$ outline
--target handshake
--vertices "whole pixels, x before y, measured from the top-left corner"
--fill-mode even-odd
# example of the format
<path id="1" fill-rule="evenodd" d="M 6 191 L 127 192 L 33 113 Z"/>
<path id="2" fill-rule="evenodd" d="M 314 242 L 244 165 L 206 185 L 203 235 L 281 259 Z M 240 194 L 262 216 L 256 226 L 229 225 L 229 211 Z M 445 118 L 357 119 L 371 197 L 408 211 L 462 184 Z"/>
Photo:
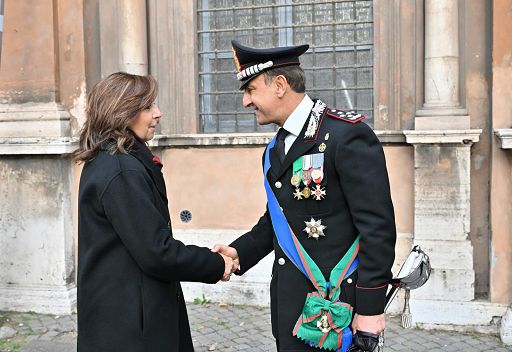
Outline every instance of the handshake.
<path id="1" fill-rule="evenodd" d="M 226 245 L 219 244 L 215 244 L 213 248 L 212 247 L 212 252 L 219 253 L 223 258 L 225 262 L 225 270 L 221 280 L 224 281 L 228 281 L 233 273 L 238 270 L 239 266 L 239 258 L 236 249 Z"/>

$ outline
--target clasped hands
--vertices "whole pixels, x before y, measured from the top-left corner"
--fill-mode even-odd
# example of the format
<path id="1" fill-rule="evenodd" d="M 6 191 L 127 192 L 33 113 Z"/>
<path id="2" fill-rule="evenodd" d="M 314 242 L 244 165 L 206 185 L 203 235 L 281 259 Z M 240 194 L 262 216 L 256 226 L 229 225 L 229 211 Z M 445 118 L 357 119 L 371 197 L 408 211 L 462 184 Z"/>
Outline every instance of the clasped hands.
<path id="1" fill-rule="evenodd" d="M 238 270 L 239 266 L 239 259 L 238 254 L 235 248 L 225 245 L 219 244 L 215 244 L 212 249 L 212 253 L 213 252 L 219 253 L 223 258 L 225 262 L 225 270 L 223 276 L 221 280 L 224 281 L 229 281 L 231 274 Z"/>

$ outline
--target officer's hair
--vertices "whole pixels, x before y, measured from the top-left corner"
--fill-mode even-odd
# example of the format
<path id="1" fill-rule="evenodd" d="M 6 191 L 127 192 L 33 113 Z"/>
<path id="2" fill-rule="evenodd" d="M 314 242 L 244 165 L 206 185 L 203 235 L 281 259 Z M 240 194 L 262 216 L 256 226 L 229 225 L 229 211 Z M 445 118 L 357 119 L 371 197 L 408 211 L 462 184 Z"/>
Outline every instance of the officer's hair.
<path id="1" fill-rule="evenodd" d="M 92 88 L 87 97 L 86 111 L 86 120 L 80 132 L 79 147 L 73 154 L 73 160 L 78 163 L 90 161 L 94 158 L 102 145 L 108 145 L 108 151 L 112 154 L 116 152 L 127 153 L 135 142 L 135 135 L 130 129 L 131 124 L 143 110 L 151 108 L 157 97 L 157 83 L 153 77 L 135 75 L 122 72 L 118 72 L 110 75 L 100 81 Z"/>
<path id="2" fill-rule="evenodd" d="M 298 93 L 304 93 L 306 86 L 306 78 L 304 70 L 300 66 L 296 65 L 297 66 L 287 66 L 275 68 L 270 70 L 263 73 L 266 85 L 269 85 L 275 77 L 281 75 L 285 77 L 292 90 Z"/>

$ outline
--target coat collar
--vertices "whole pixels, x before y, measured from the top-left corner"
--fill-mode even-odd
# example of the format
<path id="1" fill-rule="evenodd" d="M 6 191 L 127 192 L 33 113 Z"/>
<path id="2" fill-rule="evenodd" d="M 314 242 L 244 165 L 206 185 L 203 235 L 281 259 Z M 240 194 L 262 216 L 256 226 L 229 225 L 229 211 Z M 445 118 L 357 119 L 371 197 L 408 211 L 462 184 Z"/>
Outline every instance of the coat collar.
<path id="1" fill-rule="evenodd" d="M 287 170 L 299 156 L 306 154 L 309 150 L 313 148 L 315 144 L 313 140 L 305 140 L 305 135 L 308 125 L 309 117 L 304 124 L 300 133 L 296 139 L 293 143 L 285 157 L 282 164 L 281 164 L 274 147 L 270 151 L 270 160 L 272 167 L 271 166 L 270 171 L 275 178 L 280 178 Z"/>
<path id="2" fill-rule="evenodd" d="M 153 155 L 147 146 L 144 142 L 136 138 L 133 146 L 129 153 L 141 162 L 148 172 L 160 193 L 166 200 L 166 190 L 165 183 L 161 169 L 162 167 L 154 163 L 152 159 Z"/>

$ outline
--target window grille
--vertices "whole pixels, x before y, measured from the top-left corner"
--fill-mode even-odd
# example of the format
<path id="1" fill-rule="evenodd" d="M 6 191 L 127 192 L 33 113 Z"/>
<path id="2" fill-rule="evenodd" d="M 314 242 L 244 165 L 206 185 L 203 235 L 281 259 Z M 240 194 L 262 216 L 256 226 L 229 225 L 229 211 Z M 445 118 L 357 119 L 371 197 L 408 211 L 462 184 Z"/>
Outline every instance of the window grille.
<path id="1" fill-rule="evenodd" d="M 242 107 L 242 94 L 235 76 L 236 72 L 231 49 L 231 38 L 245 45 L 259 48 L 305 44 L 310 44 L 310 49 L 300 57 L 301 65 L 305 71 L 307 92 L 310 97 L 322 99 L 328 106 L 343 109 L 352 109 L 367 116 L 367 123 L 373 126 L 373 1 L 359 1 L 337 0 L 328 1 L 284 0 L 197 0 L 198 29 L 199 107 L 202 132 L 208 133 L 251 132 L 275 131 L 275 125 L 259 126 L 251 109 Z"/>

